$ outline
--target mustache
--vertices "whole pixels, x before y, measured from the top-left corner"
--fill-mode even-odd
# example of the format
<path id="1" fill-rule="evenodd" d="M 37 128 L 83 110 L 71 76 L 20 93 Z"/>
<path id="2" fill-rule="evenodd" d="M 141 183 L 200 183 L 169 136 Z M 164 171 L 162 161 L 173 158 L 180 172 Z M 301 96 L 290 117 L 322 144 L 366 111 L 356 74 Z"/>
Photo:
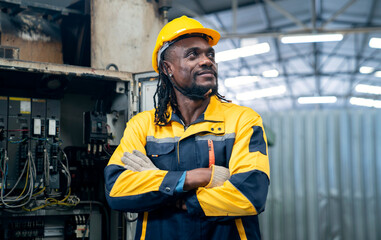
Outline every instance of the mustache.
<path id="1" fill-rule="evenodd" d="M 207 72 L 211 71 L 216 78 L 217 76 L 217 71 L 211 66 L 203 66 L 200 70 L 195 72 L 196 75 L 200 75 L 202 73 L 206 71 L 209 71 Z"/>

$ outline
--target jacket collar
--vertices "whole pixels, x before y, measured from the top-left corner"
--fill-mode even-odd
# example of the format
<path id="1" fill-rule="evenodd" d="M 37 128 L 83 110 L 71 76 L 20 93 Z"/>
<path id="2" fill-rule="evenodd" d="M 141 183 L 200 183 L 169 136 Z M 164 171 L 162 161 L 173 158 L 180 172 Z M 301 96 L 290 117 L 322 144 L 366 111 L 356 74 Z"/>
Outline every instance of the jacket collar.
<path id="1" fill-rule="evenodd" d="M 215 122 L 224 121 L 224 116 L 223 111 L 221 107 L 221 101 L 216 97 L 218 96 L 212 96 L 210 100 L 210 102 L 207 108 L 204 113 L 204 119 L 207 121 L 213 121 Z"/>
<path id="2" fill-rule="evenodd" d="M 216 96 L 212 96 L 208 105 L 205 111 L 198 117 L 196 121 L 191 124 L 193 124 L 206 121 L 213 122 L 223 122 L 224 120 L 224 116 L 221 107 L 220 101 Z M 175 121 L 181 123 L 183 123 L 182 122 L 179 116 L 173 112 L 173 110 L 169 104 L 168 108 L 168 113 L 170 114 L 170 118 L 169 116 L 170 121 Z"/>

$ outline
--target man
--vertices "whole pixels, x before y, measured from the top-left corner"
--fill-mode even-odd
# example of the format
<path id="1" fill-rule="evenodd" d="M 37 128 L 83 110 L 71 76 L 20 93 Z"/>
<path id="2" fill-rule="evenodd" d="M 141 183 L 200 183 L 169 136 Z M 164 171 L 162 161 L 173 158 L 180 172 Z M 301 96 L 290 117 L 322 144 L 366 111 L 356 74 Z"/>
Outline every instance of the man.
<path id="1" fill-rule="evenodd" d="M 109 205 L 117 210 L 139 213 L 135 239 L 207 239 L 223 240 L 244 239 L 260 239 L 259 225 L 257 215 L 264 209 L 269 183 L 269 167 L 266 139 L 260 116 L 249 108 L 239 106 L 225 101 L 217 92 L 217 70 L 213 47 L 220 38 L 219 32 L 203 27 L 198 21 L 182 16 L 166 24 L 159 34 L 153 54 L 152 64 L 155 71 L 159 73 L 159 80 L 156 95 L 158 99 L 153 110 L 140 113 L 129 121 L 120 144 L 114 153 L 105 169 L 106 193 Z"/>

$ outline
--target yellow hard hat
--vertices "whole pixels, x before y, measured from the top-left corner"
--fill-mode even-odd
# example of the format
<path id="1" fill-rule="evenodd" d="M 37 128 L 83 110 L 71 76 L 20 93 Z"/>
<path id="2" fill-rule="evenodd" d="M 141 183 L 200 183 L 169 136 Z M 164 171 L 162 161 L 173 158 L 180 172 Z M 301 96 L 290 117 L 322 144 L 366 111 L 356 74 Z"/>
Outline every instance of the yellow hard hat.
<path id="1" fill-rule="evenodd" d="M 186 34 L 194 34 L 198 33 L 208 35 L 208 42 L 211 47 L 217 44 L 220 38 L 220 34 L 215 30 L 203 27 L 203 25 L 195 19 L 189 18 L 187 16 L 183 16 L 173 20 L 165 25 L 160 32 L 157 38 L 156 44 L 152 56 L 152 65 L 155 71 L 159 73 L 158 69 L 160 54 L 166 49 L 161 49 L 165 43 L 171 42 L 177 38 Z M 160 52 L 159 57 L 158 54 L 159 50 Z"/>

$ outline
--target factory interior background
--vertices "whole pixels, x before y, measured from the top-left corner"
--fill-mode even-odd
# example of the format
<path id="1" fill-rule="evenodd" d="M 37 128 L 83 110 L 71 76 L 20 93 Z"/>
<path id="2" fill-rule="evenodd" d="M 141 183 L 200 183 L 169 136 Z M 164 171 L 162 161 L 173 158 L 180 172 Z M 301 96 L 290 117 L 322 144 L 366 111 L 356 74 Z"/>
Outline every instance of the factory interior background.
<path id="1" fill-rule="evenodd" d="M 127 121 L 141 111 L 152 109 L 157 77 L 151 66 L 151 56 L 158 33 L 165 23 L 183 15 L 195 18 L 206 27 L 213 28 L 221 33 L 221 40 L 215 48 L 218 67 L 219 92 L 234 103 L 252 108 L 262 116 L 268 140 L 271 175 L 270 188 L 265 211 L 259 215 L 263 240 L 328 240 L 381 239 L 381 109 L 381 0 L 375 0 L 139 0 L 0 0 L 0 239 L 133 239 L 136 216 L 132 213 L 124 213 L 110 210 L 104 196 L 103 170 L 121 138 Z"/>

